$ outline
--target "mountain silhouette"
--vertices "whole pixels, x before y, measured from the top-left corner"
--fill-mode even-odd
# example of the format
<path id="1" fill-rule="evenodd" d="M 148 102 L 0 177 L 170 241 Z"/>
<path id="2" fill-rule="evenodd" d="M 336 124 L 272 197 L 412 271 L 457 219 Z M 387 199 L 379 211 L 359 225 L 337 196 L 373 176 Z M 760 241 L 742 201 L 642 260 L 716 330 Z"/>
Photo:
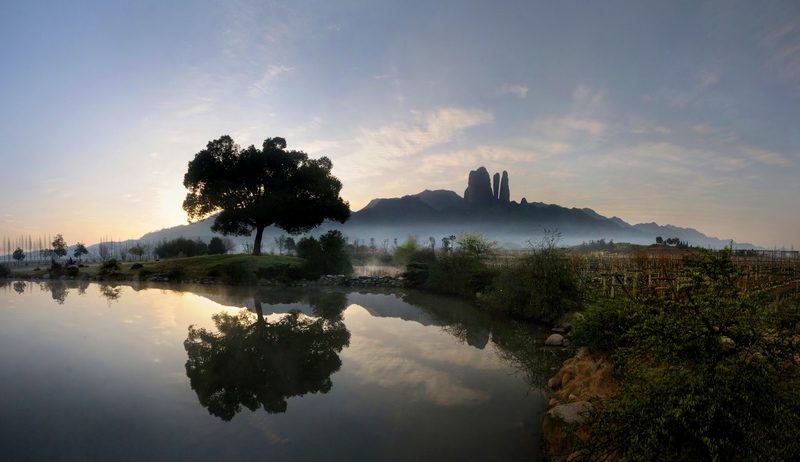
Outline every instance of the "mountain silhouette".
<path id="1" fill-rule="evenodd" d="M 317 236 L 331 229 L 338 229 L 351 239 L 375 239 L 379 242 L 387 238 L 395 238 L 401 241 L 408 235 L 425 239 L 429 236 L 438 239 L 464 231 L 487 233 L 488 238 L 500 240 L 506 248 L 521 248 L 542 237 L 544 230 L 561 232 L 562 244 L 571 245 L 602 239 L 639 244 L 653 244 L 657 236 L 675 238 L 693 245 L 711 248 L 722 248 L 733 240 L 710 237 L 695 229 L 654 223 L 630 224 L 616 216 L 608 218 L 588 208 L 570 208 L 523 199 L 519 203 L 510 199 L 510 175 L 506 172 L 495 174 L 493 183 L 488 171 L 482 166 L 470 173 L 464 196 L 450 190 L 425 190 L 419 193 L 396 198 L 375 198 L 360 210 L 354 211 L 346 224 L 326 223 L 309 233 Z M 164 229 L 146 234 L 140 240 L 153 243 L 182 236 L 192 239 L 199 238 L 207 242 L 215 235 L 210 229 L 213 218 L 195 223 Z M 265 229 L 264 244 L 269 246 L 273 238 L 286 233 L 275 227 Z M 230 236 L 239 244 L 252 243 L 251 237 Z M 747 243 L 734 243 L 737 248 L 760 248 Z"/>

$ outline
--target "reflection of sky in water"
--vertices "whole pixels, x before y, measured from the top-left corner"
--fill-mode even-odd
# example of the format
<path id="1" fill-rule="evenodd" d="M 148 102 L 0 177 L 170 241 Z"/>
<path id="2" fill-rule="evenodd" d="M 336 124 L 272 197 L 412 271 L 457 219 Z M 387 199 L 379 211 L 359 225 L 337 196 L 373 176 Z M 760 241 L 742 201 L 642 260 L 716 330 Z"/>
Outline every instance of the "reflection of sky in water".
<path id="1" fill-rule="evenodd" d="M 392 295 L 350 294 L 343 321 L 351 334 L 350 345 L 341 352 L 342 368 L 331 376 L 333 387 L 329 393 L 290 398 L 286 414 L 242 411 L 229 423 L 207 414 L 189 385 L 184 367 L 187 357 L 183 346 L 189 324 L 215 330 L 211 316 L 221 311 L 237 313 L 241 306 L 252 306 L 252 302 L 221 304 L 202 294 L 120 286 L 120 298 L 109 304 L 95 284 L 87 286 L 83 295 L 68 285 L 64 304 L 58 304 L 50 291 L 30 282 L 21 295 L 9 285 L 0 288 L 0 436 L 0 452 L 5 460 L 220 460 L 250 458 L 277 460 L 432 459 L 534 459 L 544 402 L 510 368 L 499 361 L 493 348 L 475 349 L 450 336 L 425 313 Z M 263 306 L 269 321 L 280 319 L 282 313 L 303 302 Z M 196 290 L 216 291 L 214 296 L 243 301 L 219 288 L 200 288 Z M 405 319 L 419 318 L 423 323 L 390 316 L 402 312 Z"/>

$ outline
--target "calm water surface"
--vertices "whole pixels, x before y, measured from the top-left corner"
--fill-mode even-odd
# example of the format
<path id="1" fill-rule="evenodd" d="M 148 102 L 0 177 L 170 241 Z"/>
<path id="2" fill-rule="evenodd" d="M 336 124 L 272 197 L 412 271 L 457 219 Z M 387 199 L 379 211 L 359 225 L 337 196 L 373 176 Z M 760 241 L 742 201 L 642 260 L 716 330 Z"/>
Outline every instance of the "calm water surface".
<path id="1" fill-rule="evenodd" d="M 563 359 L 563 352 L 539 348 L 546 332 L 522 324 L 490 318 L 458 300 L 411 291 L 387 292 L 355 292 L 191 286 L 119 286 L 58 281 L 47 282 L 0 282 L 0 459 L 7 461 L 50 460 L 382 460 L 533 460 L 538 456 L 546 398 L 539 388 Z"/>

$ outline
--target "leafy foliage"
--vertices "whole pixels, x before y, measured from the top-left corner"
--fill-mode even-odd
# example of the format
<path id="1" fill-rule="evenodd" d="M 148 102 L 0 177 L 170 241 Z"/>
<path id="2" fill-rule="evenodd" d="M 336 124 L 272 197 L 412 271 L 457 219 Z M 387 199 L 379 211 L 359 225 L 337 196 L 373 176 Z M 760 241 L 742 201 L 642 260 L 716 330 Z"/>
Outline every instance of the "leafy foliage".
<path id="1" fill-rule="evenodd" d="M 87 248 L 86 247 L 84 243 L 78 242 L 75 247 L 73 254 L 74 257 L 80 260 L 81 259 L 83 255 L 87 255 L 89 253 Z"/>
<path id="2" fill-rule="evenodd" d="M 63 257 L 67 255 L 67 245 L 62 235 L 61 234 L 57 234 L 52 243 L 52 249 L 55 254 L 59 257 Z"/>
<path id="3" fill-rule="evenodd" d="M 580 307 L 581 297 L 580 281 L 572 261 L 567 254 L 566 249 L 558 247 L 560 234 L 547 231 L 543 239 L 538 243 L 534 253 L 507 261 L 500 269 L 482 303 L 491 310 L 529 319 L 545 322 L 553 322 L 568 312 L 573 311 Z"/>
<path id="4" fill-rule="evenodd" d="M 299 240 L 295 249 L 297 256 L 306 260 L 304 269 L 310 278 L 317 278 L 324 274 L 343 274 L 348 275 L 353 273 L 353 267 L 350 257 L 346 251 L 346 242 L 341 232 L 337 230 L 331 230 L 321 236 L 318 240 L 312 236 L 308 236 Z"/>
<path id="5" fill-rule="evenodd" d="M 460 250 L 454 252 L 444 253 L 433 263 L 429 264 L 428 277 L 423 287 L 440 292 L 466 298 L 474 298 L 476 294 L 485 291 L 495 277 L 496 272 L 488 266 L 484 258 L 478 255 Z"/>
<path id="6" fill-rule="evenodd" d="M 210 241 L 208 245 L 208 253 L 211 255 L 220 255 L 226 253 L 226 249 L 224 244 L 221 238 L 214 236 Z"/>
<path id="7" fill-rule="evenodd" d="M 621 388 L 598 407 L 587 423 L 591 432 L 581 455 L 582 460 L 603 460 L 612 455 L 622 460 L 727 460 L 738 461 L 761 460 L 795 460 L 800 451 L 800 441 L 795 437 L 800 424 L 800 339 L 795 321 L 777 317 L 760 294 L 742 293 L 736 284 L 743 273 L 732 260 L 730 248 L 717 255 L 703 252 L 686 260 L 682 276 L 686 282 L 679 300 L 648 299 L 629 302 L 609 302 L 594 306 L 576 326 L 576 339 L 594 350 L 614 350 L 612 357 Z"/>
<path id="8" fill-rule="evenodd" d="M 117 260 L 112 258 L 102 263 L 98 271 L 98 274 L 106 276 L 113 276 L 120 275 L 122 270 L 121 264 Z"/>
<path id="9" fill-rule="evenodd" d="M 489 240 L 484 233 L 468 232 L 465 231 L 460 233 L 454 242 L 461 248 L 459 249 L 471 255 L 481 256 L 497 248 L 498 242 L 499 241 Z"/>
<path id="10" fill-rule="evenodd" d="M 163 258 L 168 258 L 177 257 L 182 254 L 182 256 L 189 257 L 208 254 L 208 245 L 199 239 L 195 240 L 191 240 L 182 236 L 172 240 L 162 240 L 157 246 L 155 250 L 158 255 Z"/>
<path id="11" fill-rule="evenodd" d="M 20 262 L 24 260 L 26 256 L 24 251 L 20 248 L 16 248 L 13 253 L 12 256 L 15 261 Z"/>
<path id="12" fill-rule="evenodd" d="M 253 253 L 260 256 L 263 231 L 267 226 L 275 225 L 291 234 L 297 234 L 311 230 L 327 219 L 343 222 L 350 217 L 349 204 L 338 195 L 343 184 L 331 174 L 332 162 L 326 157 L 311 160 L 305 152 L 286 150 L 286 140 L 278 137 L 265 139 L 261 150 L 251 145 L 243 150 L 227 135 L 208 143 L 206 149 L 200 151 L 190 163 L 183 184 L 189 191 L 182 206 L 191 219 L 204 219 L 216 213 L 212 230 L 227 235 L 248 235 L 256 230 Z"/>
<path id="13" fill-rule="evenodd" d="M 411 261 L 411 255 L 418 251 L 420 247 L 419 243 L 416 237 L 412 236 L 408 236 L 404 242 L 395 249 L 392 257 L 392 261 L 395 266 L 407 266 Z"/>

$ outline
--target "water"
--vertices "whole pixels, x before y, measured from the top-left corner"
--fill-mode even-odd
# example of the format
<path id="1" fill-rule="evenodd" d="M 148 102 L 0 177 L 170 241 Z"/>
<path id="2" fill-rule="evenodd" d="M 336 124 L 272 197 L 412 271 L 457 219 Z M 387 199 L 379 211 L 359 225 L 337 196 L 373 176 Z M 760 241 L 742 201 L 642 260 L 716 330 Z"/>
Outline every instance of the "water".
<path id="1" fill-rule="evenodd" d="M 353 292 L 189 286 L 120 286 L 58 281 L 46 283 L 16 281 L 0 285 L 0 460 L 536 460 L 540 450 L 541 422 L 547 401 L 540 388 L 563 358 L 561 353 L 539 347 L 546 333 L 526 325 L 491 318 L 458 300 L 416 292 Z"/>

